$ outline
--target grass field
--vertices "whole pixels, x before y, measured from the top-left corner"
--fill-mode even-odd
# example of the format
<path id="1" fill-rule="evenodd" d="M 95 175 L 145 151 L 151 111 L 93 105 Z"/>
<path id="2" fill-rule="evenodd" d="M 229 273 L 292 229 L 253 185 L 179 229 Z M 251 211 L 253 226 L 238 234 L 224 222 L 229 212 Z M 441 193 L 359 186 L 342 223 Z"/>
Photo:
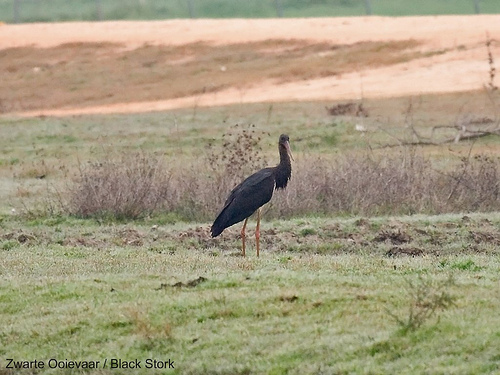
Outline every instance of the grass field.
<path id="1" fill-rule="evenodd" d="M 500 370 L 498 316 L 500 301 L 499 278 L 500 218 L 497 213 L 366 217 L 300 217 L 289 220 L 264 220 L 261 259 L 256 259 L 252 240 L 245 260 L 239 256 L 239 227 L 230 228 L 221 238 L 209 239 L 209 223 L 183 223 L 161 215 L 136 221 L 121 222 L 80 219 L 48 210 L 51 186 L 63 186 L 80 163 L 104 158 L 110 145 L 125 151 L 141 147 L 177 164 L 206 158 L 206 146 L 231 124 L 244 120 L 267 126 L 272 136 L 262 144 L 264 156 L 271 164 L 275 158 L 275 139 L 282 130 L 301 136 L 291 139 L 297 162 L 309 155 L 340 157 L 342 152 L 362 152 L 370 144 L 392 142 L 387 132 L 404 136 L 404 130 L 395 124 L 404 120 L 409 98 L 365 102 L 370 115 L 363 123 L 375 133 L 363 135 L 350 131 L 359 117 L 331 117 L 324 108 L 332 103 L 309 103 L 262 105 L 175 111 L 169 113 L 2 120 L 2 214 L 0 218 L 0 358 L 0 371 L 8 375 L 6 359 L 45 361 L 44 373 L 127 373 L 110 367 L 112 359 L 142 360 L 142 373 L 162 373 L 166 370 L 145 368 L 147 359 L 175 362 L 169 373 L 189 374 L 420 373 L 493 373 Z M 466 106 L 472 114 L 489 100 L 481 94 L 422 97 L 415 110 L 415 121 L 431 126 L 453 120 L 447 106 Z M 498 145 L 496 138 L 485 138 L 474 143 L 425 147 L 425 153 L 444 165 L 467 155 L 470 151 L 495 155 Z M 47 369 L 50 359 L 74 361 L 100 361 L 98 370 Z M 386 118 L 385 131 L 375 131 L 381 117 Z"/>
<path id="2" fill-rule="evenodd" d="M 198 18 L 263 18 L 276 17 L 281 13 L 283 17 L 319 17 L 362 16 L 368 12 L 365 0 L 355 0 L 345 1 L 331 0 L 313 1 L 281 0 L 277 2 L 261 0 L 254 0 L 245 2 L 228 0 L 207 1 L 197 0 L 170 0 L 166 1 L 152 0 L 136 0 L 110 1 L 82 0 L 70 4 L 62 0 L 49 0 L 41 1 L 30 0 L 18 2 L 18 19 L 22 22 L 46 22 L 80 20 L 145 19 Z M 398 16 L 421 15 L 456 14 L 474 14 L 476 10 L 474 0 L 435 1 L 429 0 L 422 0 L 417 3 L 407 0 L 400 0 L 396 2 L 391 0 L 371 1 L 371 13 L 375 15 Z M 0 0 L 0 21 L 13 22 L 15 18 L 14 0 Z M 477 3 L 480 13 L 496 13 L 500 12 L 500 6 L 496 0 L 482 0 Z"/>
<path id="3" fill-rule="evenodd" d="M 1 293 L 1 368 L 5 369 L 7 359 L 44 361 L 48 367 L 48 360 L 100 361 L 99 374 L 127 372 L 109 369 L 111 359 L 142 360 L 142 373 L 164 373 L 160 370 L 144 369 L 146 358 L 174 362 L 175 369 L 168 373 L 196 374 L 377 373 L 464 373 L 489 374 L 499 370 L 499 276 L 500 217 L 496 214 L 336 219 L 302 219 L 264 223 L 265 252 L 259 260 L 251 253 L 245 260 L 237 255 L 237 229 L 219 240 L 206 240 L 199 234 L 208 231 L 208 225 L 177 225 L 157 228 L 150 223 L 101 226 L 92 221 L 66 220 L 23 221 L 9 220 L 2 222 Z M 418 314 L 444 296 L 453 302 L 427 318 L 418 318 Z M 69 373 L 59 369 L 46 373 Z M 109 367 L 101 368 L 107 358 Z"/>
<path id="4" fill-rule="evenodd" d="M 161 112 L 132 114 L 20 117 L 13 111 L 140 101 L 195 94 L 228 58 L 236 68 L 225 84 L 232 88 L 247 76 L 249 86 L 261 76 L 287 81 L 350 71 L 353 57 L 368 66 L 385 66 L 422 57 L 415 50 L 416 42 L 388 43 L 360 43 L 349 46 L 307 45 L 297 40 L 280 65 L 264 43 L 209 48 L 205 44 L 183 48 L 149 47 L 125 51 L 113 45 L 66 45 L 42 50 L 29 47 L 12 49 L 0 56 L 1 68 L 10 73 L 0 90 L 0 366 L 0 375 L 19 373 L 123 374 L 131 370 L 111 368 L 117 361 L 141 361 L 141 374 L 488 374 L 500 372 L 500 286 L 499 141 L 496 134 L 451 142 L 465 126 L 474 132 L 499 127 L 499 92 L 494 90 L 340 102 L 301 102 L 234 105 L 210 108 L 197 107 Z M 286 193 L 279 193 L 264 211 L 260 259 L 254 255 L 253 218 L 249 223 L 247 258 L 241 257 L 238 224 L 213 240 L 209 235 L 210 224 L 236 177 L 216 172 L 232 156 L 258 155 L 236 172 L 245 175 L 258 168 L 277 163 L 276 141 L 283 131 L 289 134 L 294 155 L 293 176 Z M 116 172 L 125 172 L 103 191 L 116 206 L 122 193 L 138 194 L 133 183 L 138 175 L 148 183 L 159 170 L 162 184 L 177 178 L 163 207 L 137 216 L 87 215 L 67 209 L 70 198 L 97 195 L 97 186 Z M 340 203 L 330 185 L 340 170 L 340 181 L 351 181 L 344 190 L 361 192 L 359 206 L 322 209 Z M 165 82 L 154 62 L 188 57 L 193 59 L 171 68 L 171 92 L 161 93 Z M 233 140 L 252 129 L 261 140 L 239 149 Z M 423 194 L 435 196 L 445 191 L 443 201 L 433 200 L 433 207 L 408 203 Z M 74 190 L 84 171 L 99 171 L 84 190 Z M 429 188 L 418 184 L 428 174 L 445 176 Z M 311 52 L 318 53 L 308 72 L 301 69 L 303 57 Z M 362 205 L 383 195 L 391 198 L 370 210 Z M 419 187 L 401 200 L 400 189 L 410 181 Z M 166 169 L 143 168 L 138 159 L 157 163 Z M 321 57 L 326 53 L 337 54 L 336 65 Z M 316 203 L 294 212 L 294 203 Z M 32 366 L 23 372 L 8 368 L 13 365 Z M 417 140 L 433 140 L 435 144 L 411 145 Z M 175 79 L 183 74 L 193 78 L 188 83 Z M 170 198 L 181 204 L 169 211 Z M 35 77 L 37 67 L 49 76 Z M 101 85 L 107 76 L 112 86 Z M 421 175 L 408 175 L 422 167 Z M 129 80 L 118 80 L 130 71 Z M 354 171 L 359 179 L 348 180 Z M 94 364 L 97 368 L 74 368 Z"/>

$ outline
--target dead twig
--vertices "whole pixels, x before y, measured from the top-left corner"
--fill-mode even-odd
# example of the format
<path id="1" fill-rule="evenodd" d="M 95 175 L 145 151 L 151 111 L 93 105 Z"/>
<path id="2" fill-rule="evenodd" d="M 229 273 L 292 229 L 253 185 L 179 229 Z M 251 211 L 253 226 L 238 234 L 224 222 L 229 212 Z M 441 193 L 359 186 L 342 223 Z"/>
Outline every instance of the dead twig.
<path id="1" fill-rule="evenodd" d="M 498 86 L 495 85 L 495 78 L 496 72 L 495 63 L 492 52 L 490 47 L 492 43 L 495 41 L 490 38 L 489 33 L 486 33 L 486 44 L 488 56 L 489 72 L 489 77 L 490 79 L 488 84 L 487 87 L 492 91 L 498 90 Z"/>

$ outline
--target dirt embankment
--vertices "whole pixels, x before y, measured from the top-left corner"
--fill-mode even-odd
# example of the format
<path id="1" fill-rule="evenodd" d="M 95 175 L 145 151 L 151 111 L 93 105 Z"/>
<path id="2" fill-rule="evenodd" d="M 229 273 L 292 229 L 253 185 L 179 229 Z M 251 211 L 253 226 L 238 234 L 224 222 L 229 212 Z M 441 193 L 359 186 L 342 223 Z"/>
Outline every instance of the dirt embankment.
<path id="1" fill-rule="evenodd" d="M 468 16 L 403 17 L 399 18 L 375 17 L 247 20 L 242 19 L 222 20 L 182 20 L 143 22 L 122 22 L 1 25 L 0 30 L 0 60 L 8 61 L 14 48 L 34 46 L 48 48 L 68 43 L 115 43 L 121 51 L 137 49 L 146 45 L 181 46 L 202 43 L 221 45 L 262 42 L 268 40 L 305 40 L 311 43 L 328 43 L 334 45 L 354 44 L 359 42 L 402 41 L 414 40 L 418 42 L 419 56 L 396 64 L 374 67 L 368 60 L 359 62 L 355 71 L 306 79 L 299 77 L 284 81 L 266 79 L 242 87 L 222 86 L 214 92 L 200 91 L 197 95 L 188 94 L 172 98 L 135 99 L 131 94 L 129 99 L 119 102 L 109 101 L 101 105 L 91 101 L 86 105 L 70 102 L 48 108 L 41 105 L 35 109 L 0 106 L 3 113 L 25 115 L 67 115 L 85 113 L 143 112 L 196 106 L 211 106 L 240 103 L 304 100 L 332 100 L 355 99 L 362 97 L 386 97 L 432 93 L 477 90 L 489 82 L 488 53 L 485 44 L 488 33 L 493 40 L 491 52 L 500 62 L 500 15 L 495 15 Z M 30 66 L 26 82 L 29 86 L 29 74 L 41 71 L 37 66 Z M 0 105 L 8 100 L 9 87 L 0 96 Z M 5 74 L 13 74 L 24 68 L 18 65 Z M 182 77 L 187 81 L 196 80 L 195 76 Z M 96 81 L 95 90 L 99 90 L 100 84 Z M 229 71 L 232 66 L 222 66 Z M 306 55 L 303 63 L 307 66 Z"/>

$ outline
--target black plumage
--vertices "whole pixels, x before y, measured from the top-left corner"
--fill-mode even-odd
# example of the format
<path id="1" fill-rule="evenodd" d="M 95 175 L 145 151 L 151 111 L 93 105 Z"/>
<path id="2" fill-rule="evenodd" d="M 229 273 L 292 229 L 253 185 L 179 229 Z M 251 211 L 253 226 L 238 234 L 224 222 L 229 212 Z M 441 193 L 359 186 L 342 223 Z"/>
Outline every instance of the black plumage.
<path id="1" fill-rule="evenodd" d="M 289 137 L 283 133 L 279 139 L 279 146 L 280 162 L 277 166 L 265 168 L 255 173 L 247 178 L 232 190 L 223 208 L 211 227 L 211 234 L 214 238 L 222 233 L 224 229 L 244 220 L 245 220 L 242 230 L 242 252 L 245 256 L 245 229 L 248 217 L 258 210 L 271 199 L 275 189 L 285 189 L 291 176 L 291 159 L 292 157 L 289 144 Z M 256 234 L 257 246 L 257 255 L 259 255 L 259 245 L 260 211 L 258 211 Z"/>

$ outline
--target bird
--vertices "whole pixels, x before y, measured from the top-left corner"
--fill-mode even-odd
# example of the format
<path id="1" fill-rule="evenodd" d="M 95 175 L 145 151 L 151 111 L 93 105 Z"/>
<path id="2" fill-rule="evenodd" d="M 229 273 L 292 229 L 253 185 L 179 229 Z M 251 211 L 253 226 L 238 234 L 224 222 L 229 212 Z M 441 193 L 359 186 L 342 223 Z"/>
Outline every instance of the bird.
<path id="1" fill-rule="evenodd" d="M 279 138 L 278 146 L 280 158 L 280 162 L 277 166 L 264 168 L 248 177 L 233 189 L 230 193 L 222 209 L 211 227 L 211 237 L 218 237 L 225 229 L 244 220 L 243 226 L 241 230 L 242 246 L 242 256 L 245 257 L 245 240 L 246 236 L 245 231 L 248 219 L 257 210 L 257 223 L 255 232 L 257 257 L 259 257 L 260 241 L 260 229 L 261 207 L 270 201 L 273 195 L 274 190 L 285 189 L 291 177 L 291 160 L 294 160 L 290 147 L 289 136 L 283 133 Z"/>

